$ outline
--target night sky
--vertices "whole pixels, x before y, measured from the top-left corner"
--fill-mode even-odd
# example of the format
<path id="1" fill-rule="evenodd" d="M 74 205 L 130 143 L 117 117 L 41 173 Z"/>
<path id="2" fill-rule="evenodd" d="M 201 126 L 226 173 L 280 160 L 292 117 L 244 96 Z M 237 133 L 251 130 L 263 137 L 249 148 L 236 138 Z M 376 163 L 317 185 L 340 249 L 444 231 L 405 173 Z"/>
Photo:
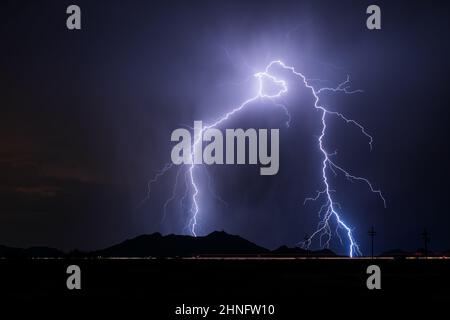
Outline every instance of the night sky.
<path id="1" fill-rule="evenodd" d="M 341 176 L 330 178 L 345 221 L 352 227 L 364 253 L 369 251 L 368 229 L 373 225 L 377 231 L 376 252 L 397 248 L 413 250 L 422 245 L 420 234 L 425 227 L 431 234 L 430 247 L 434 250 L 450 249 L 449 172 L 449 148 L 448 144 L 450 47 L 449 37 L 450 7 L 445 2 L 377 1 L 382 11 L 382 30 L 370 31 L 366 28 L 366 7 L 373 2 L 359 1 L 2 1 L 0 26 L 0 244 L 15 246 L 47 245 L 67 250 L 101 248 L 144 233 L 155 232 L 185 234 L 189 210 L 179 207 L 185 184 L 182 178 L 163 220 L 163 203 L 171 196 L 176 170 L 171 170 L 153 188 L 146 202 L 147 183 L 170 159 L 170 134 L 174 129 L 193 125 L 194 120 L 213 121 L 221 114 L 255 94 L 256 85 L 253 75 L 273 59 L 280 59 L 311 78 L 327 80 L 316 85 L 335 86 L 350 74 L 352 88 L 364 90 L 360 95 L 324 95 L 326 106 L 359 121 L 374 138 L 373 151 L 357 129 L 338 120 L 330 120 L 326 145 L 329 150 L 338 152 L 335 160 L 354 173 L 369 178 L 386 196 L 387 207 L 361 184 L 348 182 Z M 291 91 L 284 100 L 292 115 L 291 128 L 285 128 L 285 113 L 268 103 L 256 103 L 226 124 L 226 128 L 280 128 L 280 170 L 276 176 L 259 176 L 259 166 L 213 166 L 209 168 L 210 182 L 202 170 L 201 209 L 199 216 L 199 235 L 219 230 L 239 235 L 267 248 L 275 248 L 283 244 L 293 246 L 316 228 L 319 203 L 303 206 L 303 199 L 321 188 L 320 172 L 321 158 L 316 142 L 320 129 L 320 115 L 313 107 L 313 96 L 299 83 L 285 75 Z M 66 27 L 66 7 L 75 3 L 82 9 L 82 31 L 69 31 Z M 334 240 L 331 248 L 343 254 L 347 249 Z M 226 204 L 214 197 L 215 192 Z"/>

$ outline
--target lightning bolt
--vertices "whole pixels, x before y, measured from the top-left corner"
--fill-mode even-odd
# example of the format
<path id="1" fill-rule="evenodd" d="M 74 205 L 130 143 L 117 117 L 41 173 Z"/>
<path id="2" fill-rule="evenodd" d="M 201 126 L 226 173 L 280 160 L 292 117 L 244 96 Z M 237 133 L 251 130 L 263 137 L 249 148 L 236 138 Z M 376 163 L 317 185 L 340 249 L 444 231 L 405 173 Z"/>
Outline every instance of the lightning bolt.
<path id="1" fill-rule="evenodd" d="M 342 229 L 348 240 L 348 253 L 350 257 L 361 255 L 361 251 L 354 237 L 352 228 L 343 220 L 339 203 L 334 200 L 333 195 L 335 191 L 331 188 L 328 175 L 330 172 L 337 176 L 340 172 L 347 180 L 364 183 L 372 193 L 376 194 L 383 202 L 386 207 L 386 201 L 380 190 L 376 189 L 368 179 L 354 175 L 332 160 L 332 158 L 337 152 L 329 153 L 324 146 L 324 141 L 327 131 L 327 117 L 334 116 L 356 127 L 367 138 L 370 149 L 372 149 L 373 138 L 360 123 L 338 112 L 329 110 L 319 102 L 321 94 L 328 92 L 334 93 L 353 94 L 363 92 L 359 90 L 350 90 L 350 77 L 335 87 L 323 87 L 316 89 L 311 83 L 313 79 L 308 80 L 302 73 L 296 71 L 294 67 L 287 65 L 280 60 L 272 60 L 263 71 L 254 74 L 258 84 L 258 89 L 256 95 L 246 100 L 236 107 L 225 114 L 209 125 L 203 126 L 197 137 L 194 138 L 191 151 L 191 163 L 186 172 L 192 193 L 191 198 L 190 217 L 188 225 L 189 231 L 193 236 L 197 236 L 198 218 L 200 210 L 199 201 L 199 189 L 196 175 L 197 171 L 197 166 L 194 161 L 194 151 L 202 139 L 203 134 L 206 130 L 217 127 L 256 101 L 267 100 L 283 110 L 287 116 L 286 126 L 289 127 L 291 118 L 288 108 L 283 104 L 278 103 L 277 100 L 288 92 L 288 86 L 285 80 L 280 79 L 271 73 L 272 69 L 276 67 L 287 71 L 300 80 L 304 87 L 310 91 L 314 98 L 313 106 L 321 115 L 321 133 L 317 140 L 318 146 L 322 156 L 321 176 L 323 184 L 323 189 L 317 192 L 316 196 L 305 199 L 305 204 L 309 201 L 317 201 L 323 198 L 323 203 L 319 211 L 319 221 L 317 229 L 304 241 L 299 244 L 303 247 L 309 249 L 314 239 L 318 238 L 321 247 L 329 247 L 333 233 L 338 237 L 339 241 L 343 243 L 340 233 Z M 173 167 L 167 163 L 148 184 L 148 193 L 153 183 Z M 279 88 L 276 93 L 270 94 L 264 92 L 264 80 L 269 80 Z M 176 182 L 171 196 L 164 205 L 165 216 L 168 203 L 175 199 L 175 194 L 177 186 Z M 331 226 L 333 220 L 336 225 L 334 233 Z M 186 192 L 180 202 L 182 208 Z M 177 171 L 176 181 L 178 181 L 179 171 Z"/>

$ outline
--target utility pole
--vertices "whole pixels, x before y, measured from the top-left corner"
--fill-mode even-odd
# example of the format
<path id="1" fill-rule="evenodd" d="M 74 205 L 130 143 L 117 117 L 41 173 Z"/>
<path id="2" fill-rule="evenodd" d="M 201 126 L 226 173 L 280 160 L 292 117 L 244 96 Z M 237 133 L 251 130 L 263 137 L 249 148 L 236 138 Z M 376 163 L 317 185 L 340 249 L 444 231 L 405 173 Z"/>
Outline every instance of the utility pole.
<path id="1" fill-rule="evenodd" d="M 372 226 L 368 233 L 371 238 L 371 257 L 373 260 L 374 256 L 374 238 L 376 234 L 376 232 L 373 226 Z"/>
<path id="2" fill-rule="evenodd" d="M 421 235 L 424 242 L 425 257 L 428 257 L 428 244 L 430 241 L 430 235 L 426 229 L 426 227 Z"/>

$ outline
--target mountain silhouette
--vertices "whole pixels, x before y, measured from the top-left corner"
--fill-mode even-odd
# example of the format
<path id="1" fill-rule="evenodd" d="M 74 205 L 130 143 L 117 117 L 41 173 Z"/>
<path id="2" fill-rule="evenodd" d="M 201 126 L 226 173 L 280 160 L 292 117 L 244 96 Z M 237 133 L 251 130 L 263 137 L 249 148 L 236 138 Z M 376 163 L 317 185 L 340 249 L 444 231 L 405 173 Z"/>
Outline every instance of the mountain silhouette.
<path id="1" fill-rule="evenodd" d="M 270 251 L 238 236 L 228 234 L 224 232 L 216 231 L 206 236 L 198 237 L 175 235 L 171 234 L 166 236 L 156 233 L 149 235 L 143 235 L 123 242 L 105 249 L 92 252 L 91 254 L 95 256 L 110 257 L 146 257 L 151 256 L 155 257 L 174 256 L 216 255 L 221 254 L 229 255 L 236 254 L 240 255 L 245 254 L 262 254 Z"/>
<path id="2" fill-rule="evenodd" d="M 60 258 L 65 256 L 64 252 L 54 248 L 44 247 L 30 247 L 30 248 L 23 250 L 22 254 L 26 257 L 47 257 Z"/>
<path id="3" fill-rule="evenodd" d="M 204 236 L 195 237 L 184 235 L 176 235 L 172 234 L 164 236 L 159 233 L 155 233 L 146 235 L 141 235 L 106 248 L 89 252 L 85 252 L 77 250 L 73 250 L 69 253 L 65 253 L 57 249 L 46 247 L 31 247 L 25 249 L 0 245 L 0 257 L 7 258 L 59 258 L 68 257 L 72 258 L 97 257 L 185 257 L 208 256 L 257 256 L 278 257 L 282 256 L 295 257 L 332 257 L 337 256 L 333 251 L 326 249 L 315 251 L 306 250 L 298 247 L 292 247 L 282 246 L 272 251 L 257 245 L 237 235 L 231 235 L 223 231 L 216 231 Z M 419 249 L 415 252 L 409 252 L 398 249 L 394 249 L 380 254 L 380 256 L 402 257 L 423 255 L 423 250 Z M 450 256 L 450 249 L 441 253 L 441 255 Z M 429 251 L 428 255 L 436 255 Z"/>
<path id="4" fill-rule="evenodd" d="M 311 252 L 310 250 L 306 250 L 298 247 L 288 247 L 284 245 L 272 251 L 273 254 L 278 255 L 285 255 L 289 256 L 294 255 L 304 256 L 308 256 Z"/>
<path id="5" fill-rule="evenodd" d="M 334 252 L 328 249 L 324 249 L 315 251 L 307 250 L 297 247 L 288 247 L 284 245 L 272 251 L 257 245 L 237 235 L 231 235 L 223 231 L 214 231 L 208 235 L 195 237 L 184 235 L 176 235 L 172 234 L 164 236 L 159 233 L 155 233 L 146 235 L 141 235 L 106 248 L 89 252 L 75 250 L 65 253 L 57 249 L 48 247 L 30 247 L 25 249 L 0 245 L 0 258 L 62 258 L 67 257 L 71 258 L 98 257 L 185 257 L 208 256 L 244 256 L 289 257 L 333 257 L 337 256 Z M 424 255 L 424 249 L 419 249 L 414 252 L 410 252 L 399 249 L 395 249 L 384 252 L 379 256 L 396 257 L 419 256 Z M 450 256 L 450 249 L 439 254 L 445 256 Z M 428 256 L 437 255 L 429 251 Z"/>
<path id="6" fill-rule="evenodd" d="M 25 250 L 19 248 L 9 247 L 1 245 L 0 246 L 0 257 L 10 257 L 8 258 L 20 257 L 21 253 Z"/>
<path id="7" fill-rule="evenodd" d="M 65 256 L 64 252 L 57 249 L 46 247 L 32 247 L 24 249 L 20 248 L 10 247 L 0 245 L 0 257 L 13 258 L 21 258 L 32 257 L 41 258 L 45 257 L 50 258 L 60 258 Z"/>

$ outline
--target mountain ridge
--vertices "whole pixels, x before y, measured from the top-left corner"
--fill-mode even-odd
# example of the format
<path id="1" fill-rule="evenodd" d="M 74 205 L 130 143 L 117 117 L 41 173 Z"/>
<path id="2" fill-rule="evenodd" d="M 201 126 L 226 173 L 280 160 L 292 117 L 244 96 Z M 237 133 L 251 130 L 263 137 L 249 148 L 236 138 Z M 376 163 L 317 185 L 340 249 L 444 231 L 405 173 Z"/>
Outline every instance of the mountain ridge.
<path id="1" fill-rule="evenodd" d="M 335 257 L 339 255 L 328 249 L 323 249 L 315 251 L 303 249 L 299 247 L 288 247 L 284 245 L 274 250 L 267 249 L 237 235 L 232 235 L 222 231 L 215 231 L 207 235 L 195 237 L 186 235 L 179 235 L 173 234 L 163 235 L 159 233 L 145 234 L 130 238 L 105 248 L 86 252 L 81 251 L 76 249 L 66 253 L 58 249 L 41 246 L 34 246 L 27 248 L 11 247 L 0 245 L 0 258 L 78 258 L 143 257 L 187 257 L 210 256 L 255 256 L 278 257 Z M 378 256 L 388 256 L 399 257 L 424 255 L 417 252 L 409 252 L 398 249 L 394 249 L 383 253 Z M 441 253 L 448 256 L 450 251 L 450 249 Z"/>

